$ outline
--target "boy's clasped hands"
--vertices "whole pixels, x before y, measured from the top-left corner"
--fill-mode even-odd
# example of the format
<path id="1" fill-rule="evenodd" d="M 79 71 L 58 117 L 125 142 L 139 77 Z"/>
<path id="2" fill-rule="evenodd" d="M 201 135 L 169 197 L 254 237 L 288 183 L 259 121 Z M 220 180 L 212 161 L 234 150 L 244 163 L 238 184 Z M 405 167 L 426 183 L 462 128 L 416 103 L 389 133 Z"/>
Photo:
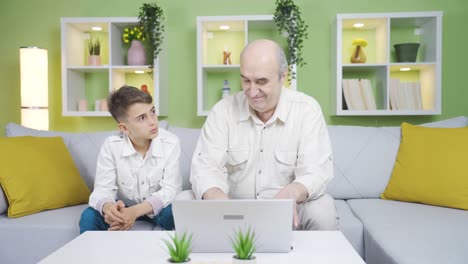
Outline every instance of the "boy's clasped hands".
<path id="1" fill-rule="evenodd" d="M 111 231 L 118 231 L 129 230 L 134 224 L 138 216 L 137 212 L 135 207 L 129 207 L 127 208 L 122 200 L 120 200 L 115 203 L 111 203 L 109 202 L 104 204 L 103 208 L 104 218 L 105 222 L 109 224 L 110 226 L 108 230 Z"/>

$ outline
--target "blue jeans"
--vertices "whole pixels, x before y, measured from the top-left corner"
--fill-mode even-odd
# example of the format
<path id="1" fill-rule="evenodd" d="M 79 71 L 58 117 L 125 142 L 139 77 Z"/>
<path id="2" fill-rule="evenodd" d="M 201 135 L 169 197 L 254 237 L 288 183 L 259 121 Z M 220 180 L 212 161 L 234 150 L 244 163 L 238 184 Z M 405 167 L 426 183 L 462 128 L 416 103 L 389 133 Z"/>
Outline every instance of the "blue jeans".
<path id="1" fill-rule="evenodd" d="M 106 223 L 103 216 L 96 210 L 90 207 L 89 207 L 83 211 L 79 222 L 80 234 L 84 233 L 86 231 L 97 231 L 108 230 L 110 225 Z M 143 220 L 148 221 L 163 228 L 165 230 L 174 230 L 174 222 L 172 212 L 172 205 L 168 205 L 168 206 L 162 209 L 159 214 L 152 218 L 145 216 L 140 217 L 136 220 Z"/>

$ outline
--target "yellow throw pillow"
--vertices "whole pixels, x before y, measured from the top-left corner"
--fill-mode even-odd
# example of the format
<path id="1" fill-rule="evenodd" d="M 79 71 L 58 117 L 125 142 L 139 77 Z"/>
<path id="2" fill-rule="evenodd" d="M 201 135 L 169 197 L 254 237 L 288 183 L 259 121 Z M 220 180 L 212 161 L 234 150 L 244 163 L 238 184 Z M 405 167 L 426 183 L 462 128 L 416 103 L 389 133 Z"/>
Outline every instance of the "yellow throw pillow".
<path id="1" fill-rule="evenodd" d="M 90 193 L 88 188 L 82 179 L 76 166 L 61 137 L 35 137 L 27 136 L 25 137 L 14 137 L 0 138 L 0 159 L 2 163 L 0 167 L 0 183 L 6 195 L 9 204 L 8 213 L 9 217 L 19 217 L 35 213 L 49 209 L 53 209 L 80 204 L 87 203 Z"/>
<path id="2" fill-rule="evenodd" d="M 403 123 L 401 127 L 402 131 L 402 138 L 397 157 L 390 180 L 381 198 L 386 199 L 420 203 L 468 210 L 468 127 L 460 128 L 434 128 L 424 127 Z"/>

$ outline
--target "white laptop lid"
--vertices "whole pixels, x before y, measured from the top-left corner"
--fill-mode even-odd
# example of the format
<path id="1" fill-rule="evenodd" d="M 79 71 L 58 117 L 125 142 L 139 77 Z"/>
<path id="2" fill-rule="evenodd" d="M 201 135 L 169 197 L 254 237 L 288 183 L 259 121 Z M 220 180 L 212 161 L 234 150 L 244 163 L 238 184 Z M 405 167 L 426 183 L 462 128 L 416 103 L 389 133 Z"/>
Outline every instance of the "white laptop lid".
<path id="1" fill-rule="evenodd" d="M 293 200 L 280 200 L 276 199 L 266 200 L 192 200 L 174 201 L 172 205 L 176 231 L 177 233 L 181 234 L 186 231 L 190 234 L 193 234 L 193 252 L 234 252 L 230 239 L 239 228 L 246 230 L 250 227 L 253 229 L 257 238 L 257 248 L 256 252 L 272 252 L 277 253 L 290 251 L 292 243 L 292 230 Z"/>

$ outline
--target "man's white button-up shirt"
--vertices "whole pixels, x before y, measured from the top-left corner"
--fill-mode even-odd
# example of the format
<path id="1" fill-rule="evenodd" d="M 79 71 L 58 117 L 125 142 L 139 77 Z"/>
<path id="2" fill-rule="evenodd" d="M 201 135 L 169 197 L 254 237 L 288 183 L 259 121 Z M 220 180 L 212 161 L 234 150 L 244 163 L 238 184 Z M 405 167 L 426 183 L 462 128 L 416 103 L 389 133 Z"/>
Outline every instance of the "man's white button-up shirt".
<path id="1" fill-rule="evenodd" d="M 159 213 L 160 210 L 169 204 L 174 200 L 176 194 L 181 191 L 181 179 L 179 171 L 180 145 L 178 138 L 166 130 L 159 128 L 159 135 L 151 141 L 151 144 L 144 158 L 134 148 L 130 140 L 127 136 L 122 137 L 114 136 L 107 138 L 101 149 L 98 157 L 94 189 L 89 200 L 89 205 L 95 209 L 102 213 L 102 206 L 107 202 L 114 202 L 121 199 L 127 207 L 147 201 L 152 205 L 154 214 L 149 214 L 150 218 Z"/>
<path id="2" fill-rule="evenodd" d="M 333 176 L 332 151 L 327 128 L 320 106 L 313 98 L 302 93 L 282 88 L 280 99 L 272 117 L 265 124 L 260 120 L 249 106 L 243 91 L 226 98 L 217 103 L 210 112 L 204 125 L 192 160 L 191 179 L 192 187 L 197 198 L 201 199 L 204 193 L 209 189 L 215 187 L 219 188 L 231 198 L 253 199 L 262 198 L 271 198 L 281 189 L 289 183 L 296 182 L 303 184 L 308 191 L 309 199 L 313 199 L 323 194 L 329 181 Z"/>

